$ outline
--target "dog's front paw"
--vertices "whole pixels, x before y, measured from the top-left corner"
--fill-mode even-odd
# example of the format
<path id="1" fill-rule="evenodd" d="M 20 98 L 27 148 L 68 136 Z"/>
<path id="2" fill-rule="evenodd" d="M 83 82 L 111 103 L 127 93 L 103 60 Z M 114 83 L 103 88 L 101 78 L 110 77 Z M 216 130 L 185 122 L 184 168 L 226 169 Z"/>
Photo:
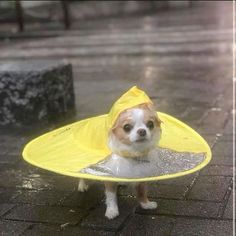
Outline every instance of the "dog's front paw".
<path id="1" fill-rule="evenodd" d="M 105 215 L 108 219 L 113 219 L 119 215 L 118 207 L 107 207 Z"/>
<path id="2" fill-rule="evenodd" d="M 148 201 L 144 203 L 142 202 L 140 202 L 140 204 L 143 209 L 156 209 L 157 207 L 157 203 L 153 201 Z"/>

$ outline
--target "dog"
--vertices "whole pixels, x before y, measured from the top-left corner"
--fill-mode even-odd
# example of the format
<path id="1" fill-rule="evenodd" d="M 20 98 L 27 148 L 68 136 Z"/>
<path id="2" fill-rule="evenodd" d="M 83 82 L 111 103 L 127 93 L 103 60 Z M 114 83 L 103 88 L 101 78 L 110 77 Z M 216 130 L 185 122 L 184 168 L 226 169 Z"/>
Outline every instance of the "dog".
<path id="1" fill-rule="evenodd" d="M 154 108 L 153 104 L 149 103 L 145 103 L 126 110 L 119 115 L 115 123 L 109 132 L 108 141 L 108 145 L 112 152 L 111 156 L 111 160 L 116 160 L 115 165 L 122 163 L 126 163 L 133 158 L 147 158 L 149 154 L 155 147 L 161 136 L 161 122 Z M 119 215 L 119 211 L 117 203 L 117 184 L 114 182 L 105 182 L 106 208 L 105 216 L 109 219 L 113 219 Z M 149 200 L 147 196 L 147 191 L 146 184 L 142 182 L 135 185 L 137 193 L 137 198 L 140 204 L 143 209 L 154 209 L 157 207 L 157 203 Z M 82 179 L 79 180 L 78 191 L 85 192 L 88 188 L 88 184 Z M 126 166 L 121 166 L 121 168 L 126 168 Z M 126 162 L 122 162 L 121 160 L 126 160 Z"/>

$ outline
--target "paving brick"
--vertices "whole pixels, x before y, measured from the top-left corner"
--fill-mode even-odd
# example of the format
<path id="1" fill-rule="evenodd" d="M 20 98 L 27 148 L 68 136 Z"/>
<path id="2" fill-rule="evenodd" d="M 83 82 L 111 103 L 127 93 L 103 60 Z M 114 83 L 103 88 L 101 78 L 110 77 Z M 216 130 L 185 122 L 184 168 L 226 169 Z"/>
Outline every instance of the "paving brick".
<path id="1" fill-rule="evenodd" d="M 10 202 L 19 194 L 15 189 L 11 188 L 12 189 L 8 188 L 10 189 L 6 188 L 0 188 L 0 203 L 6 203 Z"/>
<path id="2" fill-rule="evenodd" d="M 200 219 L 189 219 L 183 218 L 185 219 L 177 219 L 173 229 L 170 235 L 173 236 L 223 236 L 227 236 L 232 235 L 232 230 L 233 230 L 231 221 L 216 220 Z"/>
<path id="3" fill-rule="evenodd" d="M 216 105 L 216 106 L 220 107 L 225 110 L 229 111 L 233 106 L 232 97 L 233 99 L 233 91 L 232 87 L 233 85 L 231 81 L 230 80 L 226 81 L 228 82 L 226 85 L 226 83 L 222 81 L 221 83 L 223 82 L 222 86 L 226 88 L 224 88 L 224 92 L 220 94 L 221 95 L 217 98 Z M 228 78 L 232 78 L 233 76 L 231 73 L 230 75 L 228 70 L 228 72 L 225 71 L 225 74 L 229 74 L 229 76 Z M 219 77 L 218 79 L 217 83 L 219 81 Z M 232 74 L 232 71 L 231 72 Z"/>
<path id="4" fill-rule="evenodd" d="M 219 140 L 219 142 L 232 142 L 233 144 L 233 134 L 221 134 L 223 135 L 218 138 Z"/>
<path id="5" fill-rule="evenodd" d="M 212 165 L 227 165 L 232 166 L 233 164 L 233 154 L 232 156 L 216 155 L 213 154 L 212 159 L 209 164 Z"/>
<path id="6" fill-rule="evenodd" d="M 101 236 L 111 236 L 115 234 L 111 232 L 100 231 L 96 230 L 79 228 L 80 227 L 67 226 L 64 228 L 59 225 L 58 226 L 46 225 L 41 224 L 37 224 L 32 227 L 33 228 L 28 229 L 24 232 L 24 236 L 35 236 L 39 235 L 44 236 L 49 236 L 53 235 L 60 236 L 85 236 L 92 236 L 96 235 Z"/>
<path id="7" fill-rule="evenodd" d="M 22 234 L 31 224 L 23 222 L 13 221 L 7 221 L 3 220 L 5 221 L 0 221 L 1 236 L 18 236 Z"/>
<path id="8" fill-rule="evenodd" d="M 129 221 L 118 235 L 123 236 L 133 236 L 131 235 L 140 236 L 145 236 L 143 235 L 154 236 L 159 235 L 161 236 L 170 235 L 171 230 L 173 227 L 174 219 L 160 216 L 150 216 L 138 215 L 134 215 Z"/>
<path id="9" fill-rule="evenodd" d="M 187 186 L 181 185 L 166 185 L 154 184 L 150 186 L 149 187 L 148 196 L 152 198 L 166 198 L 179 199 L 183 199 L 188 189 Z"/>
<path id="10" fill-rule="evenodd" d="M 1 153 L 0 158 L 0 164 L 16 164 L 19 160 L 19 156 L 17 155 L 12 155 L 4 154 L 2 155 Z M 1 151 L 1 146 L 0 149 Z"/>
<path id="11" fill-rule="evenodd" d="M 213 148 L 212 151 L 213 156 L 225 156 L 223 157 L 228 156 L 233 157 L 233 143 L 230 141 L 226 142 L 228 141 L 223 142 L 219 141 L 221 142 L 216 143 Z"/>
<path id="12" fill-rule="evenodd" d="M 198 130 L 199 128 L 200 133 L 206 133 L 204 134 L 210 133 L 208 134 L 212 133 L 213 134 L 222 133 L 224 128 L 224 124 L 226 121 L 228 117 L 228 112 L 220 110 L 222 108 L 213 108 L 215 107 L 211 108 L 207 111 L 206 112 L 206 116 L 204 115 L 199 121 Z"/>
<path id="13" fill-rule="evenodd" d="M 223 124 L 200 124 L 200 126 L 199 124 L 195 130 L 199 131 L 197 132 L 203 135 L 208 134 L 212 134 L 212 135 L 214 134 L 215 135 L 223 132 Z"/>
<path id="14" fill-rule="evenodd" d="M 8 144 L 8 146 L 6 154 L 9 155 L 18 155 L 19 160 L 21 158 L 21 154 L 23 150 L 23 144 L 15 144 L 15 146 L 12 146 Z"/>
<path id="15" fill-rule="evenodd" d="M 223 131 L 224 134 L 233 134 L 233 119 L 229 119 L 226 124 Z"/>
<path id="16" fill-rule="evenodd" d="M 157 105 L 158 103 L 159 110 L 164 112 L 168 114 L 172 114 L 174 116 L 179 119 L 184 120 L 184 114 L 186 114 L 186 106 L 182 105 L 177 105 L 179 106 L 173 105 L 175 104 L 170 105 L 166 103 L 165 102 L 162 106 L 162 104 L 158 102 Z M 169 90 L 168 93 L 171 93 Z M 159 96 L 161 95 L 158 92 Z"/>
<path id="17" fill-rule="evenodd" d="M 45 175 L 39 176 L 38 181 L 39 184 L 40 182 L 40 186 L 43 190 L 44 189 L 59 191 L 73 191 L 77 188 L 78 184 L 78 180 L 79 179 L 66 176 L 58 175 L 59 174 L 56 174 L 52 175 Z M 46 187 L 45 185 L 46 183 Z M 31 178 L 32 180 L 32 177 Z"/>
<path id="18" fill-rule="evenodd" d="M 229 197 L 228 202 L 225 209 L 224 213 L 223 218 L 232 219 L 233 219 L 233 193 L 231 190 L 230 199 Z"/>
<path id="19" fill-rule="evenodd" d="M 4 144 L 0 144 L 1 155 L 3 156 L 7 154 L 8 149 L 6 145 Z"/>
<path id="20" fill-rule="evenodd" d="M 3 215 L 15 206 L 14 204 L 0 203 L 0 216 L 2 216 Z"/>
<path id="21" fill-rule="evenodd" d="M 203 117 L 203 119 L 201 121 L 201 126 L 203 126 L 205 127 L 209 125 L 209 127 L 214 127 L 223 128 L 224 124 L 228 117 L 228 112 L 223 110 L 222 109 L 217 107 L 213 107 L 207 111 L 207 115 Z"/>
<path id="22" fill-rule="evenodd" d="M 215 143 L 217 139 L 217 136 L 215 135 L 209 135 L 205 134 L 201 136 L 206 140 L 206 141 L 210 147 L 214 147 L 213 146 Z"/>
<path id="23" fill-rule="evenodd" d="M 190 186 L 197 176 L 197 175 L 198 174 L 194 173 L 189 175 L 179 177 L 177 178 L 169 179 L 158 181 L 159 184 L 164 185 L 168 185 L 185 186 Z"/>
<path id="24" fill-rule="evenodd" d="M 216 218 L 219 210 L 220 204 L 220 203 L 207 202 L 201 201 L 197 201 L 175 200 L 166 200 L 162 199 L 157 201 L 158 205 L 157 209 L 151 210 L 147 210 L 143 209 L 139 206 L 136 210 L 136 213 L 142 214 L 153 215 L 160 215 L 164 214 L 165 215 L 186 216 L 207 217 L 205 218 L 214 217 Z"/>
<path id="25" fill-rule="evenodd" d="M 66 198 L 69 194 L 69 192 L 50 191 L 46 190 L 19 190 L 19 195 L 11 201 L 15 203 L 26 203 L 38 205 L 56 205 L 60 204 L 62 200 Z"/>
<path id="26" fill-rule="evenodd" d="M 196 107 L 190 106 L 192 107 L 188 107 L 185 114 L 183 116 L 183 121 L 184 121 L 190 124 L 194 121 L 197 121 L 201 119 L 205 111 L 205 108 L 203 107 Z"/>
<path id="27" fill-rule="evenodd" d="M 10 147 L 10 149 L 9 150 L 16 147 L 22 147 L 22 146 L 25 142 L 26 144 L 27 138 L 25 135 L 13 133 L 6 132 L 6 134 L 3 134 L 1 131 L 0 138 L 0 143 L 5 145 L 6 147 Z"/>
<path id="28" fill-rule="evenodd" d="M 215 99 L 209 94 L 204 93 L 206 92 L 201 92 L 194 90 L 184 90 L 180 91 L 174 90 L 172 96 L 175 98 L 189 99 L 191 101 L 201 102 L 209 105 L 213 104 Z"/>
<path id="29" fill-rule="evenodd" d="M 5 216 L 6 219 L 17 220 L 35 222 L 40 222 L 57 223 L 62 224 L 66 223 L 75 224 L 79 222 L 85 214 L 84 210 L 79 209 L 75 209 L 55 206 L 37 206 L 25 205 L 22 205 L 15 207 L 10 213 Z"/>
<path id="30" fill-rule="evenodd" d="M 56 190 L 69 191 L 74 190 L 76 186 L 78 181 L 76 178 L 66 177 L 59 175 L 42 175 L 37 172 L 37 170 L 27 169 L 22 168 L 18 167 L 14 167 L 8 168 L 0 166 L 0 187 L 13 188 L 19 188 L 34 189 L 38 190 L 43 189 L 52 189 Z"/>
<path id="31" fill-rule="evenodd" d="M 229 176 L 233 176 L 233 167 L 231 166 L 215 165 L 209 165 L 200 171 L 200 175 L 207 175 L 205 176 L 212 175 L 216 175 Z"/>
<path id="32" fill-rule="evenodd" d="M 199 176 L 199 177 L 187 196 L 188 199 L 202 200 L 217 201 L 222 201 L 231 181 L 231 177 L 219 176 Z"/>
<path id="33" fill-rule="evenodd" d="M 84 192 L 75 191 L 67 197 L 61 201 L 61 205 L 66 206 L 70 206 L 77 207 L 85 209 L 90 209 L 94 207 L 100 203 L 104 197 L 104 188 L 103 184 L 93 184 L 91 187 L 90 185 L 88 191 Z"/>
<path id="34" fill-rule="evenodd" d="M 6 154 L 12 156 L 18 156 L 18 159 L 21 159 L 22 148 L 26 142 L 25 137 L 19 136 L 15 137 L 10 135 L 8 137 L 4 136 L 3 135 L 1 139 L 0 137 L 1 142 L 2 141 L 0 146 L 1 154 Z"/>
<path id="35" fill-rule="evenodd" d="M 23 156 L 19 156 L 20 160 L 17 164 L 15 168 L 16 168 L 16 170 L 20 169 L 25 171 L 26 172 L 30 174 L 33 174 L 35 176 L 39 175 L 42 176 L 53 176 L 58 177 L 58 176 L 62 177 L 56 173 L 41 168 L 35 167 L 37 166 L 32 165 L 24 160 L 22 157 Z"/>
<path id="36" fill-rule="evenodd" d="M 81 224 L 83 227 L 97 229 L 108 230 L 115 231 L 119 229 L 126 220 L 130 214 L 131 215 L 134 211 L 135 201 L 131 198 L 125 198 L 121 197 L 123 198 L 119 198 L 118 202 L 119 210 L 119 216 L 112 220 L 108 220 L 105 216 L 105 203 L 94 210 L 83 220 Z"/>
<path id="37" fill-rule="evenodd" d="M 185 192 L 187 192 L 187 186 L 181 185 L 164 185 L 158 184 L 152 183 L 154 184 L 148 184 L 148 196 L 152 198 L 167 198 L 180 199 L 184 198 Z M 119 195 L 124 196 L 122 195 L 131 196 L 136 196 L 136 192 L 134 187 L 132 187 L 129 185 L 125 186 L 121 186 L 119 189 Z"/>

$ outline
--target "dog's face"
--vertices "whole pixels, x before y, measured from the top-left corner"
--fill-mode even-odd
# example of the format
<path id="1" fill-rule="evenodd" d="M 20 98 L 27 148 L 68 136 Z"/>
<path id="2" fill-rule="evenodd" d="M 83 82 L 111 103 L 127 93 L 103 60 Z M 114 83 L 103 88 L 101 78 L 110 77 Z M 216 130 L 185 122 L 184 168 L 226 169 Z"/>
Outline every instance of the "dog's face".
<path id="1" fill-rule="evenodd" d="M 127 110 L 121 113 L 116 121 L 116 122 L 110 132 L 109 139 L 109 145 L 112 151 L 123 156 L 123 157 L 127 156 L 140 156 L 146 153 L 152 149 L 155 145 L 160 136 L 161 131 L 160 126 L 161 121 L 159 119 L 154 108 L 151 104 L 143 104 L 136 107 Z"/>

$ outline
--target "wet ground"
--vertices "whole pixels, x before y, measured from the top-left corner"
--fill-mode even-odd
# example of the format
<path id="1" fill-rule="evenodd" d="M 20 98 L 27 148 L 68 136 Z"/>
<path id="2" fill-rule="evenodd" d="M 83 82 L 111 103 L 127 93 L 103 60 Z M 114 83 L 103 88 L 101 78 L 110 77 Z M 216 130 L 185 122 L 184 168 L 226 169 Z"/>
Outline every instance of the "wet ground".
<path id="1" fill-rule="evenodd" d="M 53 59 L 70 61 L 73 66 L 77 113 L 78 119 L 108 112 L 111 105 L 124 91 L 134 85 L 138 85 L 150 95 L 159 111 L 165 112 L 182 120 L 198 131 L 209 143 L 212 148 L 213 159 L 206 168 L 192 175 L 150 184 L 150 197 L 158 202 L 157 210 L 145 211 L 139 208 L 131 188 L 123 186 L 119 189 L 119 198 L 120 216 L 111 222 L 104 217 L 105 207 L 104 203 L 103 186 L 94 182 L 87 193 L 78 193 L 76 189 L 78 180 L 44 171 L 29 165 L 22 160 L 21 153 L 24 144 L 37 134 L 28 136 L 23 133 L 0 133 L 0 140 L 0 228 L 3 235 L 49 235 L 53 233 L 57 235 L 184 235 L 228 235 L 232 235 L 232 201 L 233 197 L 232 186 L 233 164 L 232 135 L 233 131 L 232 118 L 232 2 L 213 2 L 202 7 L 187 8 L 133 16 L 110 17 L 73 22 L 72 30 L 66 32 L 58 29 L 58 37 L 4 41 L 0 42 L 0 63 L 15 60 Z M 42 34 L 47 33 L 42 24 Z"/>

